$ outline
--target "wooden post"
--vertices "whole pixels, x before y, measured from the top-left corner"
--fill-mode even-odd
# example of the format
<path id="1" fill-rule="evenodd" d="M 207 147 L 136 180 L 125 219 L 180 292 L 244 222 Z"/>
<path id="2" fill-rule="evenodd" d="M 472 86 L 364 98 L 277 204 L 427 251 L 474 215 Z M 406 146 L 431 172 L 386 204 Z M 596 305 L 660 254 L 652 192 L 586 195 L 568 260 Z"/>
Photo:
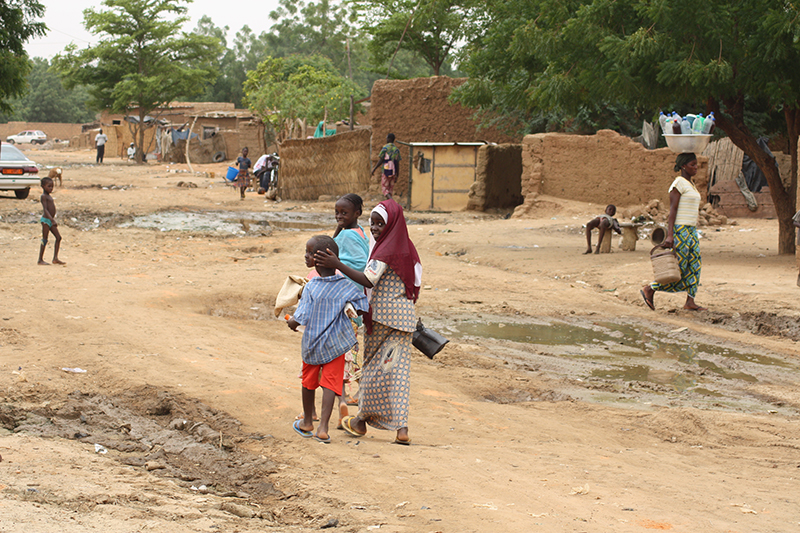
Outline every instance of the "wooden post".
<path id="1" fill-rule="evenodd" d="M 600 244 L 600 253 L 610 253 L 611 251 L 612 236 L 614 232 L 611 228 L 607 228 L 603 236 L 603 240 Z"/>
<path id="2" fill-rule="evenodd" d="M 638 239 L 637 224 L 623 222 L 619 224 L 622 231 L 622 240 L 621 249 L 624 251 L 635 251 L 636 243 Z"/>

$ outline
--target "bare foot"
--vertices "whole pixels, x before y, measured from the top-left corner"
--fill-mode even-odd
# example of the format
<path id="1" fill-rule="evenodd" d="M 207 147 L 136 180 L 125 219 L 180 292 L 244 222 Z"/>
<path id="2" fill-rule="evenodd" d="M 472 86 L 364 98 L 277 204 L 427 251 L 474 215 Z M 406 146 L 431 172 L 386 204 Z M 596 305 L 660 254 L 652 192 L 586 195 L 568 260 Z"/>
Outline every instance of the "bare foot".
<path id="1" fill-rule="evenodd" d="M 598 254 L 600 253 L 600 250 L 598 249 L 593 253 Z"/>
<path id="2" fill-rule="evenodd" d="M 589 254 L 593 253 L 592 252 L 591 248 L 588 249 L 584 252 L 583 253 L 584 255 Z"/>
<path id="3" fill-rule="evenodd" d="M 695 305 L 690 306 L 688 305 L 684 305 L 684 309 L 688 310 L 697 311 L 704 311 L 709 310 L 706 308 L 701 306 Z"/>
<path id="4" fill-rule="evenodd" d="M 46 262 L 42 260 L 39 260 L 38 263 L 38 265 L 45 265 L 49 266 L 49 263 Z"/>
<path id="5" fill-rule="evenodd" d="M 54 258 L 52 262 L 54 264 L 62 265 L 66 265 L 66 263 L 58 259 L 56 259 Z"/>

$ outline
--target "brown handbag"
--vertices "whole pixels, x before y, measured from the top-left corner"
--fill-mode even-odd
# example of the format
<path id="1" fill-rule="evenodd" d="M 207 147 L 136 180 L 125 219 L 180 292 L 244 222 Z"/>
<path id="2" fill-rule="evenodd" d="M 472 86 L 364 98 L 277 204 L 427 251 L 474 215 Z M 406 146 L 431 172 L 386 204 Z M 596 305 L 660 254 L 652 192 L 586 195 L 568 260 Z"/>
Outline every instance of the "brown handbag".
<path id="1" fill-rule="evenodd" d="M 676 254 L 673 250 L 664 248 L 662 244 L 653 247 L 650 253 L 650 257 L 653 268 L 655 281 L 661 284 L 667 284 L 679 281 L 682 278 Z M 660 247 L 662 250 L 657 252 Z"/>

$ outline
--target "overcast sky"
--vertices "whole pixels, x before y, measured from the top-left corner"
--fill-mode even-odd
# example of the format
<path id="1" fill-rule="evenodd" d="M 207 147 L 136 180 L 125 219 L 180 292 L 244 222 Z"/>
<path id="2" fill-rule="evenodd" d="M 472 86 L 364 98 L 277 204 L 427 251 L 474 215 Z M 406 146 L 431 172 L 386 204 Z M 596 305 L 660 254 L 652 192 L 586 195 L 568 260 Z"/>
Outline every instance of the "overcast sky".
<path id="1" fill-rule="evenodd" d="M 43 57 L 49 59 L 63 50 L 70 42 L 74 42 L 80 49 L 95 42 L 92 35 L 83 28 L 83 10 L 94 6 L 98 10 L 105 9 L 100 0 L 39 0 L 46 8 L 44 20 L 49 29 L 45 37 L 29 41 L 25 47 L 30 57 Z M 197 21 L 204 15 L 210 16 L 217 27 L 229 26 L 228 44 L 230 45 L 235 34 L 242 26 L 247 25 L 257 34 L 268 29 L 271 24 L 267 14 L 279 6 L 278 0 L 195 0 L 187 5 L 190 21 L 183 29 L 189 31 L 197 26 Z"/>

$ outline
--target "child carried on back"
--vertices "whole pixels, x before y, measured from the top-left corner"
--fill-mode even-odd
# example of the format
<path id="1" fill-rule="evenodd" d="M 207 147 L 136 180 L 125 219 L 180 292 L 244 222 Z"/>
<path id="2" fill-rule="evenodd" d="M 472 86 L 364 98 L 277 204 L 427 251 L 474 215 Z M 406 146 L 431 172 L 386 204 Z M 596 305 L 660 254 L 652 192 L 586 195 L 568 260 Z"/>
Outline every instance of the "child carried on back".
<path id="1" fill-rule="evenodd" d="M 288 326 L 295 332 L 300 325 L 305 326 L 302 341 L 302 387 L 303 419 L 293 422 L 294 430 L 304 438 L 314 437 L 319 442 L 330 443 L 329 422 L 336 396 L 342 393 L 346 352 L 356 344 L 356 336 L 350 319 L 345 313 L 345 308 L 349 302 L 356 311 L 366 312 L 368 308 L 367 296 L 347 278 L 333 269 L 315 265 L 314 254 L 318 251 L 329 250 L 338 256 L 338 246 L 330 236 L 318 235 L 307 241 L 305 254 L 306 266 L 315 267 L 319 276 L 311 279 L 306 283 L 299 303 L 293 317 L 288 320 Z M 313 432 L 313 414 L 316 388 L 323 387 L 321 418 L 315 435 Z"/>

